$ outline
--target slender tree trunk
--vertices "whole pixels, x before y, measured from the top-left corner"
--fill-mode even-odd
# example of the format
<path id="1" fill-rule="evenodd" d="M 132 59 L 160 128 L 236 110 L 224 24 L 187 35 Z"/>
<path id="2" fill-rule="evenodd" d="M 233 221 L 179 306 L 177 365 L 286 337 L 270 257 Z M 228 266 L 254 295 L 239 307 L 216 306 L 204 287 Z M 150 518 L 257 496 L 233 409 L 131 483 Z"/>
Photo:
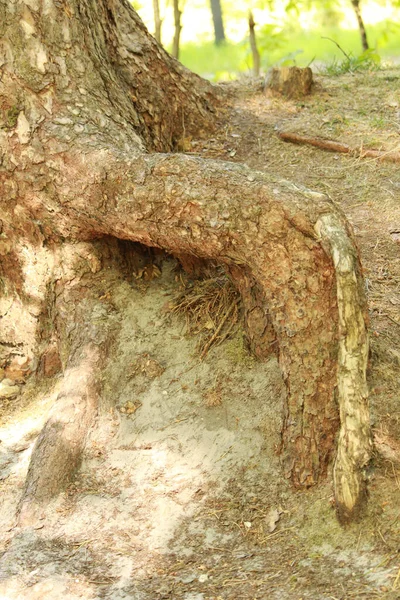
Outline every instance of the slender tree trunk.
<path id="1" fill-rule="evenodd" d="M 219 45 L 225 41 L 225 33 L 224 28 L 222 11 L 221 4 L 220 0 L 210 0 L 210 5 L 212 14 L 214 33 L 215 44 Z"/>
<path id="2" fill-rule="evenodd" d="M 180 47 L 180 36 L 182 27 L 181 24 L 181 19 L 182 13 L 179 7 L 179 0 L 173 0 L 174 18 L 174 34 L 172 50 L 172 56 L 177 59 L 179 59 Z"/>
<path id="3" fill-rule="evenodd" d="M 46 501 L 65 486 L 79 464 L 87 430 L 96 411 L 101 381 L 101 367 L 112 341 L 115 323 L 104 309 L 113 272 L 126 260 L 123 239 L 159 248 L 182 258 L 184 264 L 212 260 L 229 270 L 243 298 L 249 339 L 254 352 L 262 359 L 276 348 L 287 389 L 281 451 L 283 470 L 296 487 L 310 487 L 326 474 L 335 449 L 335 440 L 340 429 L 334 481 L 338 512 L 346 520 L 355 517 L 366 495 L 363 471 L 372 450 L 365 379 L 368 343 L 365 301 L 357 249 L 345 218 L 329 198 L 243 166 L 171 153 L 182 137 L 213 126 L 220 103 L 215 89 L 171 58 L 148 33 L 128 2 L 121 0 L 70 0 L 68 7 L 48 0 L 44 5 L 27 2 L 0 4 L 0 62 L 2 69 L 0 96 L 0 197 L 2 202 L 0 248 L 0 365 L 9 368 L 17 357 L 33 372 L 56 338 L 65 379 L 58 402 L 34 449 L 21 506 L 21 516 L 27 523 Z"/>
<path id="4" fill-rule="evenodd" d="M 362 47 L 364 51 L 368 50 L 369 48 L 365 26 L 362 18 L 360 6 L 360 0 L 352 0 L 352 5 L 356 15 L 361 39 Z"/>
<path id="5" fill-rule="evenodd" d="M 161 43 L 161 33 L 162 21 L 160 15 L 160 13 L 159 0 L 153 0 L 153 10 L 154 18 L 155 34 L 155 38 L 160 45 Z"/>
<path id="6" fill-rule="evenodd" d="M 251 50 L 252 54 L 253 64 L 253 73 L 255 77 L 258 77 L 260 73 L 260 56 L 257 45 L 255 30 L 255 24 L 253 15 L 252 11 L 249 11 L 248 17 L 249 33 Z"/>

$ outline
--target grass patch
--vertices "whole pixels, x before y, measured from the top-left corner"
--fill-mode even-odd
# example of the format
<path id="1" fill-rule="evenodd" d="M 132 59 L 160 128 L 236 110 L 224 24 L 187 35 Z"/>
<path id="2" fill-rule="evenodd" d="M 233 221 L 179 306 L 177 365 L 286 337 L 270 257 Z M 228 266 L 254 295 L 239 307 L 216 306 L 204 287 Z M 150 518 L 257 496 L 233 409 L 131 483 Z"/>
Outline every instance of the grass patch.
<path id="1" fill-rule="evenodd" d="M 235 79 L 244 55 L 244 50 L 241 45 L 228 42 L 217 46 L 212 42 L 205 42 L 201 44 L 193 42 L 182 46 L 180 56 L 180 61 L 191 70 L 213 81 Z"/>
<path id="2" fill-rule="evenodd" d="M 400 38 L 397 25 L 382 23 L 369 27 L 367 31 L 371 48 L 377 49 L 366 53 L 361 53 L 362 49 L 358 30 L 344 30 L 337 28 L 321 28 L 307 31 L 296 29 L 292 25 L 282 29 L 283 45 L 277 44 L 275 49 L 271 48 L 261 53 L 261 71 L 265 73 L 272 65 L 282 64 L 306 66 L 311 63 L 330 65 L 334 75 L 373 67 L 377 60 L 370 55 L 374 54 L 383 58 L 400 54 Z M 217 47 L 210 41 L 185 44 L 181 49 L 181 62 L 191 70 L 213 81 L 235 79 L 238 75 L 251 71 L 252 66 L 247 38 L 237 43 L 227 42 Z M 332 38 L 349 56 L 348 64 L 345 63 L 343 53 L 331 41 L 322 38 Z M 259 47 L 266 46 L 259 35 Z"/>

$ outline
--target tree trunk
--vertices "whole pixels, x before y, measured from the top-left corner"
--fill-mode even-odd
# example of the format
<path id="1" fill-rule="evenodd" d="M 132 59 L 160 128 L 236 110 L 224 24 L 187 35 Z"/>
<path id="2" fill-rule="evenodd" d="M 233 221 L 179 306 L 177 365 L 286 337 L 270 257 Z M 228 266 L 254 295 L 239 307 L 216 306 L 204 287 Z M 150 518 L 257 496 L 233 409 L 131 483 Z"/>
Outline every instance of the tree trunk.
<path id="1" fill-rule="evenodd" d="M 326 474 L 341 421 L 334 482 L 338 511 L 345 519 L 354 517 L 365 495 L 363 469 L 370 457 L 371 445 L 365 377 L 368 347 L 363 286 L 357 252 L 345 218 L 327 197 L 239 165 L 169 153 L 184 138 L 214 124 L 219 102 L 215 89 L 168 56 L 144 28 L 136 13 L 125 0 L 73 0 L 66 6 L 49 0 L 44 4 L 28 1 L 0 5 L 0 61 L 2 65 L 0 193 L 2 200 L 0 249 L 2 283 L 0 309 L 0 360 L 8 367 L 17 356 L 34 372 L 56 339 L 65 379 L 57 404 L 35 447 L 21 505 L 21 516 L 26 522 L 53 495 L 63 488 L 79 465 L 86 432 L 96 411 L 101 381 L 101 367 L 117 324 L 103 316 L 112 279 L 110 265 L 124 265 L 124 239 L 165 250 L 192 265 L 208 260 L 225 265 L 243 296 L 249 339 L 254 351 L 261 359 L 276 347 L 287 390 L 282 446 L 282 467 L 295 486 L 311 486 Z"/>
<path id="2" fill-rule="evenodd" d="M 177 59 L 179 59 L 180 45 L 180 36 L 182 27 L 181 24 L 181 19 L 182 13 L 179 8 L 179 0 L 173 0 L 174 20 L 174 34 L 172 50 L 172 56 Z"/>
<path id="3" fill-rule="evenodd" d="M 225 36 L 221 4 L 220 0 L 210 0 L 210 5 L 212 14 L 214 33 L 215 44 L 219 45 L 225 41 Z"/>
<path id="4" fill-rule="evenodd" d="M 253 15 L 252 11 L 249 11 L 248 16 L 249 34 L 253 63 L 253 73 L 255 77 L 258 77 L 260 73 L 260 55 L 258 50 L 257 45 L 255 30 L 255 24 Z"/>
<path id="5" fill-rule="evenodd" d="M 160 15 L 159 0 L 153 0 L 153 11 L 154 17 L 155 35 L 154 33 L 155 38 L 160 45 L 161 45 L 161 33 L 162 21 L 160 17 Z"/>
<path id="6" fill-rule="evenodd" d="M 365 26 L 362 18 L 360 6 L 360 0 L 351 0 L 353 8 L 355 12 L 358 24 L 361 39 L 362 47 L 364 51 L 368 50 L 369 48 Z"/>

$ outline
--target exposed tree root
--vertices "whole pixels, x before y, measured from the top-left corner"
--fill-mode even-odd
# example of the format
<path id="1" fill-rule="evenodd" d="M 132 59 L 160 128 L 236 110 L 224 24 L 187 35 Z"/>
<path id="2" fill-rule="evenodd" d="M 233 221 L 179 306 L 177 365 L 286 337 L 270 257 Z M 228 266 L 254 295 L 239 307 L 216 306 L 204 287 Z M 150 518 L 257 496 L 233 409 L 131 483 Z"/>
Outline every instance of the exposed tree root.
<path id="1" fill-rule="evenodd" d="M 34 448 L 20 506 L 19 522 L 23 525 L 28 525 L 35 521 L 40 516 L 43 505 L 65 488 L 70 482 L 72 477 L 79 467 L 87 433 L 92 424 L 97 410 L 98 400 L 98 383 L 96 379 L 99 368 L 99 348 L 92 344 L 87 344 L 79 353 L 64 375 L 62 390 L 52 410 L 51 415 L 39 436 Z"/>
<path id="2" fill-rule="evenodd" d="M 302 135 L 292 132 L 278 132 L 278 137 L 284 141 L 300 145 L 310 145 L 319 149 L 331 152 L 342 153 L 349 154 L 356 157 L 365 158 L 370 158 L 390 162 L 400 162 L 400 152 L 397 150 L 390 150 L 385 152 L 377 150 L 359 148 L 361 149 L 354 148 L 343 143 L 332 140 L 316 137 Z"/>
<path id="3" fill-rule="evenodd" d="M 320 234 L 324 244 L 329 246 L 335 266 L 339 321 L 338 390 L 340 417 L 340 429 L 337 453 L 334 469 L 335 499 L 339 518 L 343 523 L 357 518 L 361 512 L 367 496 L 366 492 L 365 469 L 370 459 L 372 450 L 372 438 L 370 425 L 366 376 L 369 344 L 366 323 L 366 317 L 364 309 L 364 293 L 358 274 L 359 265 L 350 240 L 336 216 L 331 214 L 322 216 L 316 224 L 316 229 Z"/>
<path id="4" fill-rule="evenodd" d="M 99 405 L 100 376 L 106 353 L 111 337 L 112 321 L 106 309 L 107 297 L 106 288 L 110 283 L 103 267 L 112 265 L 113 256 L 118 256 L 118 244 L 107 240 L 101 243 L 93 244 L 83 243 L 65 244 L 54 252 L 58 256 L 57 281 L 53 311 L 60 351 L 64 364 L 62 388 L 50 415 L 35 444 L 19 508 L 19 522 L 23 525 L 33 524 L 39 517 L 46 503 L 66 488 L 75 473 L 79 468 L 87 434 L 93 423 Z"/>
<path id="5" fill-rule="evenodd" d="M 105 265 L 112 261 L 118 240 L 137 242 L 181 256 L 191 270 L 201 272 L 205 260 L 225 266 L 241 294 L 251 347 L 260 358 L 267 356 L 274 343 L 287 389 L 282 436 L 282 462 L 285 475 L 298 487 L 311 486 L 327 473 L 340 423 L 335 394 L 339 396 L 341 428 L 335 472 L 337 506 L 350 518 L 363 499 L 362 471 L 371 450 L 365 370 L 367 334 L 358 255 L 344 217 L 328 197 L 243 166 L 168 153 L 216 122 L 219 103 L 214 87 L 187 71 L 160 49 L 127 1 L 69 0 L 67 12 L 63 3 L 10 3 L 3 4 L 0 32 L 5 41 L 1 95 L 7 119 L 0 128 L 0 196 L 2 200 L 0 252 L 6 293 L 17 300 L 12 316 L 7 305 L 2 325 L 6 344 L 19 343 L 19 357 L 41 359 L 43 339 L 55 325 L 59 353 L 66 375 L 60 400 L 34 450 L 22 507 L 22 516 L 59 491 L 79 464 L 86 433 L 96 409 L 97 395 L 96 370 L 110 343 L 112 316 L 102 303 L 107 301 Z M 395 154 L 366 151 L 357 155 L 393 161 Z M 317 143 L 318 147 L 352 154 L 348 146 Z M 47 269 L 36 269 L 43 253 Z M 62 272 L 52 267 L 61 255 Z M 23 321 L 15 317 L 28 315 L 32 319 Z M 72 97 L 80 100 L 73 106 Z"/>
<path id="6" fill-rule="evenodd" d="M 366 344 L 365 299 L 361 293 L 362 285 L 357 252 L 342 215 L 326 196 L 241 166 L 174 155 L 146 155 L 134 160 L 114 157 L 110 151 L 62 159 L 60 165 L 60 186 L 64 177 L 72 195 L 55 222 L 46 191 L 31 209 L 45 226 L 68 232 L 73 224 L 75 235 L 129 240 L 163 249 L 172 254 L 183 254 L 225 265 L 243 298 L 245 317 L 251 345 L 260 358 L 268 355 L 274 342 L 287 388 L 282 446 L 283 472 L 299 487 L 314 485 L 327 472 L 339 423 L 335 394 L 338 390 L 342 430 L 339 446 L 335 483 L 338 507 L 344 506 L 350 516 L 363 498 L 362 471 L 371 451 L 364 363 Z M 57 287 L 61 290 L 57 298 L 58 329 L 63 363 L 76 368 L 76 350 L 92 342 L 107 344 L 107 329 L 98 325 L 94 341 L 91 314 L 97 300 L 92 295 L 92 278 L 101 271 L 102 261 L 91 244 L 80 243 L 81 248 L 69 260 L 71 267 Z M 38 443 L 26 489 L 27 498 L 33 495 L 36 467 L 53 472 L 58 459 L 46 458 L 49 469 L 40 458 L 42 452 Z M 86 393 L 67 386 L 65 411 L 75 410 L 75 402 L 80 407 Z M 55 487 L 46 479 L 47 491 L 60 488 L 67 476 L 61 476 Z M 351 421 L 353 415 L 361 418 L 361 429 L 356 431 Z M 358 319 L 356 328 L 346 321 L 348 314 Z M 51 421 L 46 430 L 52 434 L 59 421 Z M 61 438 L 74 436 L 65 425 Z M 84 385 L 94 390 L 94 381 L 82 379 Z M 64 253 L 71 253 L 70 245 L 63 243 Z M 87 185 L 88 172 L 92 174 L 91 184 Z M 70 461 L 75 469 L 78 458 Z"/>

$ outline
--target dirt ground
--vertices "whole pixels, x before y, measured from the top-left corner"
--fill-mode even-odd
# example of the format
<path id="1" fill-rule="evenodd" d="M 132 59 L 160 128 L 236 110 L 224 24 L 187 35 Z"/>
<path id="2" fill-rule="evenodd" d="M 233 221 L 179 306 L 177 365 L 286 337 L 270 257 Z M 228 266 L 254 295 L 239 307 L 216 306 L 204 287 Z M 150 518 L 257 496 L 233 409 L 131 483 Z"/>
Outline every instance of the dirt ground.
<path id="1" fill-rule="evenodd" d="M 239 324 L 220 346 L 212 347 L 204 359 L 200 361 L 197 335 L 187 335 L 184 317 L 170 310 L 183 283 L 172 257 L 161 265 L 161 277 L 116 282 L 112 291 L 113 318 L 119 320 L 118 334 L 103 373 L 104 389 L 100 414 L 89 436 L 84 462 L 72 485 L 48 507 L 43 519 L 34 527 L 19 528 L 14 517 L 33 445 L 60 386 L 60 377 L 35 387 L 29 382 L 22 397 L 1 406 L 0 484 L 2 499 L 0 523 L 3 551 L 0 563 L 0 600 L 110 599 L 258 600 L 303 600 L 400 599 L 400 201 L 400 165 L 284 143 L 277 136 L 278 130 L 328 137 L 358 148 L 377 148 L 387 155 L 400 148 L 400 69 L 330 77 L 318 76 L 314 93 L 303 101 L 286 101 L 266 96 L 255 85 L 233 84 L 229 87 L 232 105 L 227 123 L 208 140 L 188 141 L 188 153 L 240 162 L 324 192 L 342 207 L 354 227 L 364 268 L 371 319 L 371 352 L 369 381 L 376 450 L 370 473 L 368 512 L 360 523 L 344 528 L 338 525 L 332 505 L 331 480 L 305 492 L 295 492 L 282 477 L 278 456 L 284 388 L 276 359 L 261 364 L 249 356 Z"/>

